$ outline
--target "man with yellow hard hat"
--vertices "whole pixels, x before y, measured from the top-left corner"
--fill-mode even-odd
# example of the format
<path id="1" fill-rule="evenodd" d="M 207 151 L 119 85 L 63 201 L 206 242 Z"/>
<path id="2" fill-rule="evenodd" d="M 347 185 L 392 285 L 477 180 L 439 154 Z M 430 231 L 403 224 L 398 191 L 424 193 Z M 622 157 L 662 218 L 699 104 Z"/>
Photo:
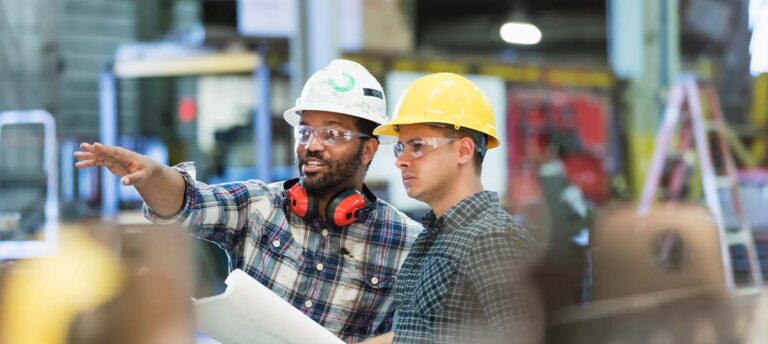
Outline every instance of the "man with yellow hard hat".
<path id="1" fill-rule="evenodd" d="M 542 324 L 537 301 L 528 284 L 528 267 L 534 240 L 526 230 L 501 208 L 498 194 L 484 189 L 480 176 L 486 150 L 499 146 L 492 108 L 485 94 L 467 78 L 451 73 L 438 73 L 423 77 L 412 83 L 398 101 L 394 120 L 376 128 L 374 134 L 398 137 L 394 152 L 408 196 L 429 204 L 431 210 L 421 219 L 425 229 L 416 240 L 397 277 L 396 292 L 397 307 L 393 332 L 374 338 L 369 342 L 394 343 L 524 343 L 540 341 Z"/>

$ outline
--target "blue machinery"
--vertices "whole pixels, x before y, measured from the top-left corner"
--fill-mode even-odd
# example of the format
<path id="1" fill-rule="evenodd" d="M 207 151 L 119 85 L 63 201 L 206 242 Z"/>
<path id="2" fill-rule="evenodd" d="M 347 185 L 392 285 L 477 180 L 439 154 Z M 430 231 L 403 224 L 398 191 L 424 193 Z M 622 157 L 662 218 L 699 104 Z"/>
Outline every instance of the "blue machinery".
<path id="1" fill-rule="evenodd" d="M 198 75 L 241 73 L 252 73 L 255 93 L 254 98 L 260 100 L 254 109 L 253 144 L 258 160 L 256 168 L 257 178 L 266 182 L 270 181 L 271 161 L 271 149 L 270 82 L 270 71 L 264 60 L 264 50 L 257 53 L 222 53 L 174 59 L 155 59 L 124 61 L 117 61 L 107 66 L 100 77 L 100 143 L 113 146 L 117 144 L 118 130 L 118 109 L 117 105 L 119 81 L 122 78 L 171 77 Z M 103 173 L 101 177 L 101 215 L 103 220 L 113 220 L 117 217 L 119 202 L 118 196 L 119 178 L 109 173 Z"/>

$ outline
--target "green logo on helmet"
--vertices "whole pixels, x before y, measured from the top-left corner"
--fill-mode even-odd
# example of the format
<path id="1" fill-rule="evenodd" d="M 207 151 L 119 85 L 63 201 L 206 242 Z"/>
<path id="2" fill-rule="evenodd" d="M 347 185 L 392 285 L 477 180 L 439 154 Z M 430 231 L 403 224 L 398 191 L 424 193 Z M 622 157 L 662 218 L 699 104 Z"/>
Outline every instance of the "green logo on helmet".
<path id="1" fill-rule="evenodd" d="M 351 90 L 355 85 L 355 79 L 349 74 L 345 72 L 341 72 L 345 82 L 342 86 L 335 80 L 329 77 L 328 82 L 333 89 L 338 92 L 347 92 Z"/>

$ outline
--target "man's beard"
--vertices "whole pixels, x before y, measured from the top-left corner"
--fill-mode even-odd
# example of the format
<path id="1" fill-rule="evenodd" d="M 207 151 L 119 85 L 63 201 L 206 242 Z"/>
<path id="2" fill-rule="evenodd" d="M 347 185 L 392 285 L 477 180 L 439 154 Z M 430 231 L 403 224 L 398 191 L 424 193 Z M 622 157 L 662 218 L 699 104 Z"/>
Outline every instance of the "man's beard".
<path id="1" fill-rule="evenodd" d="M 335 191 L 342 185 L 348 183 L 355 175 L 360 170 L 362 163 L 360 155 L 362 151 L 363 145 L 361 145 L 355 154 L 341 160 L 335 161 L 324 159 L 321 153 L 308 151 L 299 160 L 299 172 L 305 190 L 310 193 L 318 195 L 323 195 Z M 309 158 L 320 159 L 325 166 L 327 171 L 321 174 L 312 173 L 310 178 L 304 174 L 302 167 Z"/>

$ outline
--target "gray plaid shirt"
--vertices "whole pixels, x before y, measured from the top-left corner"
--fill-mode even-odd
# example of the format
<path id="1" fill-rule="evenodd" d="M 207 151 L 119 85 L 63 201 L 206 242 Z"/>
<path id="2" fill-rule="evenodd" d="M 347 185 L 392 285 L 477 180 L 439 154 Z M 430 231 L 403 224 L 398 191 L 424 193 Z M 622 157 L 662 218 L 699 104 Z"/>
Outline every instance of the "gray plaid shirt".
<path id="1" fill-rule="evenodd" d="M 528 248 L 532 248 L 535 239 L 500 206 L 498 194 L 483 190 L 452 206 L 439 220 L 431 210 L 422 220 L 425 229 L 418 237 L 398 274 L 395 297 L 398 305 L 394 329 L 395 336 L 394 343 L 457 343 L 530 342 L 541 324 L 536 322 L 535 303 L 527 292 L 527 262 L 530 258 Z"/>

